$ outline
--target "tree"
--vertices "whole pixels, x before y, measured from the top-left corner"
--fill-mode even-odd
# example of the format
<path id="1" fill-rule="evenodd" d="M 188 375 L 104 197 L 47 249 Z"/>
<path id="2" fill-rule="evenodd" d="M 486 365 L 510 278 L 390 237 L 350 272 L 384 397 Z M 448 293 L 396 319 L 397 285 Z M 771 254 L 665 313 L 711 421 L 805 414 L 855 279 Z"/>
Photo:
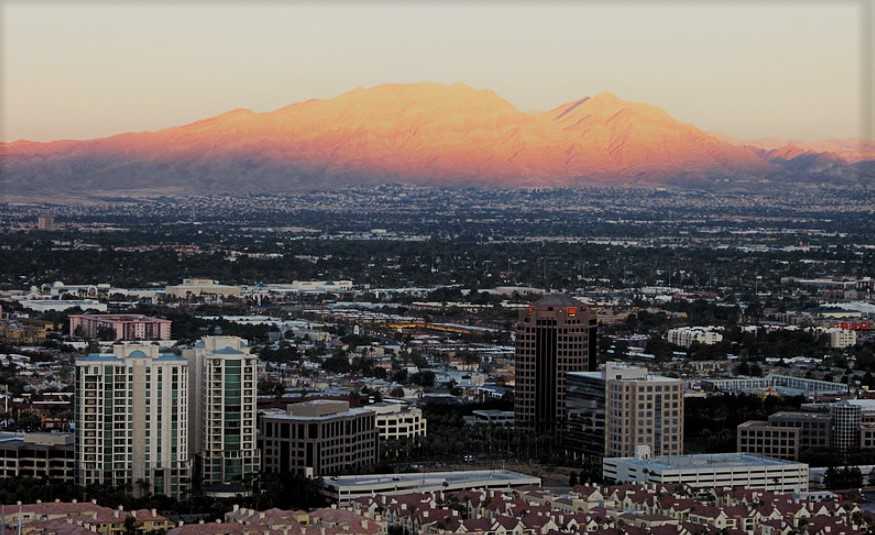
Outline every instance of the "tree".
<path id="1" fill-rule="evenodd" d="M 109 327 L 101 326 L 97 328 L 96 337 L 97 339 L 103 341 L 113 341 L 116 337 L 116 333 L 114 329 Z"/>
<path id="2" fill-rule="evenodd" d="M 124 521 L 124 531 L 125 535 L 136 535 L 137 531 L 137 526 L 136 521 L 134 517 L 128 514 Z"/>

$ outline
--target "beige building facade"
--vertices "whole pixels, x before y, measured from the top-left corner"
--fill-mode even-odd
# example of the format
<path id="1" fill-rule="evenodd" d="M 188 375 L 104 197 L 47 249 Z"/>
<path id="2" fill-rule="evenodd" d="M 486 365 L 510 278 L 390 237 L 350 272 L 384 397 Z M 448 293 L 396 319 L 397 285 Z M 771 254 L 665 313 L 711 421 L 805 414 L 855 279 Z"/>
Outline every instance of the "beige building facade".
<path id="1" fill-rule="evenodd" d="M 625 367 L 608 362 L 604 373 L 606 385 L 605 404 L 605 457 L 624 457 L 640 455 L 644 452 L 648 455 L 678 455 L 683 453 L 684 421 L 684 383 L 679 379 L 650 374 L 643 368 Z"/>

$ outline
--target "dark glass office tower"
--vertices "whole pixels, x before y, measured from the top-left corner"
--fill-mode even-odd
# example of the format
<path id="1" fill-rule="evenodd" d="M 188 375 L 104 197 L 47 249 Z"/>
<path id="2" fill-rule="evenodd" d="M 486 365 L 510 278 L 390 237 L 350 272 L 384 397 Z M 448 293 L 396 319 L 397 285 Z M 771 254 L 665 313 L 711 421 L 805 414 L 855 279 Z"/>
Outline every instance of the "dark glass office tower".
<path id="1" fill-rule="evenodd" d="M 534 432 L 540 434 L 555 434 L 563 429 L 566 415 L 565 399 L 566 391 L 566 376 L 568 372 L 592 370 L 596 369 L 595 341 L 597 322 L 591 310 L 567 295 L 551 294 L 545 296 L 522 313 L 515 329 L 515 425 L 518 430 Z"/>

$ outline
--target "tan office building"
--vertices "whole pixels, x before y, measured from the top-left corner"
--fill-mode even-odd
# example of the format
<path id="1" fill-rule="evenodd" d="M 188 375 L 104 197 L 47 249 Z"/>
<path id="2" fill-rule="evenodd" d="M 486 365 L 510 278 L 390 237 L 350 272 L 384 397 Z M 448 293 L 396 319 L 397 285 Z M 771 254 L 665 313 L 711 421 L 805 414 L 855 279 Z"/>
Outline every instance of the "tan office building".
<path id="1" fill-rule="evenodd" d="M 142 344 L 115 344 L 113 354 L 92 354 L 76 360 L 75 407 L 75 456 L 77 467 L 76 481 L 79 486 L 97 485 L 120 487 L 129 486 L 136 495 L 161 494 L 177 498 L 188 492 L 190 481 L 190 464 L 188 442 L 188 363 L 177 355 L 160 353 L 158 345 Z"/>
<path id="2" fill-rule="evenodd" d="M 630 367 L 608 363 L 605 369 L 606 392 L 605 397 L 605 457 L 659 456 L 683 454 L 684 445 L 684 383 L 679 379 L 649 374 L 645 368 Z"/>
<path id="3" fill-rule="evenodd" d="M 376 413 L 366 408 L 350 408 L 347 401 L 315 400 L 288 405 L 286 411 L 278 410 L 261 411 L 259 421 L 259 437 L 263 471 L 271 473 L 296 474 L 311 477 L 349 473 L 358 473 L 376 464 L 378 454 L 378 431 L 376 425 Z"/>

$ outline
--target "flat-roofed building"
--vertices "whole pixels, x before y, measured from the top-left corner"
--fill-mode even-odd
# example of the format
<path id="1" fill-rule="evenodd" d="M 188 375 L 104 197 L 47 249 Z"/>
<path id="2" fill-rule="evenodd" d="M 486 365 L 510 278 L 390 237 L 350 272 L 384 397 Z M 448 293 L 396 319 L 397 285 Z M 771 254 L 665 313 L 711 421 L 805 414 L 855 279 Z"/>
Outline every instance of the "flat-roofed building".
<path id="1" fill-rule="evenodd" d="M 224 285 L 215 280 L 200 278 L 183 279 L 182 284 L 169 286 L 165 287 L 165 293 L 170 296 L 180 299 L 185 299 L 206 296 L 227 298 L 230 297 L 240 297 L 242 293 L 242 289 L 240 286 Z"/>
<path id="2" fill-rule="evenodd" d="M 854 346 L 857 341 L 857 335 L 855 330 L 836 328 L 831 328 L 826 331 L 829 340 L 829 344 L 831 348 L 841 349 Z"/>
<path id="3" fill-rule="evenodd" d="M 694 489 L 709 489 L 731 487 L 755 488 L 779 492 L 807 492 L 809 482 L 809 472 L 807 464 L 787 460 L 770 458 L 747 453 L 719 453 L 653 457 L 649 458 L 628 457 L 620 458 L 605 458 L 603 462 L 603 475 L 606 481 L 618 483 L 653 483 L 666 485 L 677 484 L 686 485 Z"/>
<path id="4" fill-rule="evenodd" d="M 723 335 L 716 329 L 709 327 L 680 327 L 668 330 L 666 334 L 667 341 L 672 344 L 684 347 L 689 347 L 696 343 L 706 345 L 713 345 L 723 341 Z"/>
<path id="5" fill-rule="evenodd" d="M 171 340 L 171 320 L 150 317 L 140 314 L 82 314 L 69 316 L 69 324 L 70 334 L 90 338 L 97 338 L 104 332 L 111 334 L 111 339 L 115 341 L 156 340 Z"/>
<path id="6" fill-rule="evenodd" d="M 74 433 L 0 433 L 0 478 L 24 477 L 63 483 L 73 483 L 75 467 L 74 446 Z"/>
<path id="7" fill-rule="evenodd" d="M 426 436 L 427 430 L 427 420 L 423 417 L 421 409 L 402 403 L 391 403 L 384 402 L 368 405 L 367 408 L 375 412 L 377 429 L 382 440 L 391 440 L 412 439 Z"/>
<path id="8" fill-rule="evenodd" d="M 752 421 L 743 422 L 737 426 L 737 451 L 747 453 L 762 455 L 769 457 L 792 460 L 798 460 L 800 452 L 800 440 L 801 428 L 770 425 L 767 421 Z"/>
<path id="9" fill-rule="evenodd" d="M 764 377 L 743 377 L 728 379 L 705 379 L 701 383 L 709 389 L 732 393 L 737 392 L 759 393 L 773 390 L 786 395 L 801 395 L 814 396 L 824 394 L 846 394 L 850 391 L 847 384 L 812 379 L 801 377 L 777 374 L 770 374 Z"/>
<path id="10" fill-rule="evenodd" d="M 829 448 L 831 443 L 832 417 L 827 413 L 792 411 L 783 411 L 772 414 L 768 418 L 769 426 L 798 428 L 800 431 L 799 438 L 800 453 L 810 449 L 820 449 Z"/>
<path id="11" fill-rule="evenodd" d="M 42 313 L 52 311 L 61 312 L 73 309 L 78 308 L 84 311 L 92 310 L 100 312 L 106 312 L 108 308 L 106 303 L 102 303 L 93 299 L 72 300 L 62 299 L 31 299 L 29 300 L 22 300 L 18 302 L 24 309 Z"/>
<path id="12" fill-rule="evenodd" d="M 344 503 L 358 498 L 377 494 L 392 495 L 401 495 L 416 492 L 441 492 L 487 488 L 500 489 L 527 486 L 541 486 L 541 478 L 507 470 L 478 470 L 472 471 L 360 475 L 339 476 L 324 478 L 322 482 L 324 495 L 339 503 Z"/>
<path id="13" fill-rule="evenodd" d="M 348 402 L 329 400 L 314 400 L 288 405 L 286 410 L 268 410 L 260 412 L 259 425 L 259 437 L 263 471 L 271 473 L 294 474 L 310 477 L 318 477 L 366 470 L 377 462 L 379 434 L 376 425 L 376 412 L 366 408 L 350 408 Z"/>

